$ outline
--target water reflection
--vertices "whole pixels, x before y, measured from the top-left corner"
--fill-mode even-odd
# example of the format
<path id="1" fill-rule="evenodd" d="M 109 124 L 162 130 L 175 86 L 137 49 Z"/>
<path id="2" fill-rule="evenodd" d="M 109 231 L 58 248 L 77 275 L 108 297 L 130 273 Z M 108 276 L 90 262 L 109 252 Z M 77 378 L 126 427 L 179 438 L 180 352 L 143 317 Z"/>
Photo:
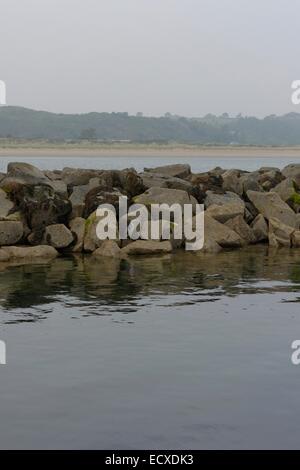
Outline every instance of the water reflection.
<path id="1" fill-rule="evenodd" d="M 70 313 L 70 318 L 75 313 L 82 316 L 97 315 L 111 315 L 115 312 L 126 314 L 154 305 L 179 307 L 216 301 L 225 296 L 233 297 L 244 294 L 259 294 L 277 292 L 294 292 L 295 296 L 287 301 L 300 302 L 300 250 L 282 250 L 277 251 L 271 250 L 266 246 L 253 246 L 239 250 L 224 252 L 217 255 L 186 253 L 182 252 L 161 257 L 139 257 L 128 260 L 103 260 L 89 256 L 72 256 L 41 264 L 0 264 L 0 307 L 2 312 L 0 324 L 8 323 L 41 321 L 50 315 L 54 305 L 59 304 L 61 309 Z"/>

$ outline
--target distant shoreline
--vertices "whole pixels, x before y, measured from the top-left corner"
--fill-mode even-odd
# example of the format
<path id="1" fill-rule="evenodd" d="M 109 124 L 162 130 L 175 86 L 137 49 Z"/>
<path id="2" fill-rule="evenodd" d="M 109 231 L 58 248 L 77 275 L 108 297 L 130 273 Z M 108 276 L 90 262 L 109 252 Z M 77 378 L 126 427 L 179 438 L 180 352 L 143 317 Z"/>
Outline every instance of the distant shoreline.
<path id="1" fill-rule="evenodd" d="M 80 145 L 67 144 L 57 145 L 51 145 L 44 143 L 22 143 L 18 144 L 10 144 L 0 147 L 0 157 L 23 156 L 48 157 L 65 155 L 63 156 L 83 157 L 81 156 L 98 157 L 104 156 L 121 157 L 137 157 L 141 156 L 156 157 L 185 157 L 183 156 L 204 158 L 211 157 L 226 157 L 230 158 L 237 157 L 274 157 L 279 156 L 284 158 L 295 157 L 300 157 L 300 147 L 272 147 L 240 146 L 210 146 L 170 144 L 163 145 L 157 144 L 119 144 L 98 145 L 94 144 Z"/>

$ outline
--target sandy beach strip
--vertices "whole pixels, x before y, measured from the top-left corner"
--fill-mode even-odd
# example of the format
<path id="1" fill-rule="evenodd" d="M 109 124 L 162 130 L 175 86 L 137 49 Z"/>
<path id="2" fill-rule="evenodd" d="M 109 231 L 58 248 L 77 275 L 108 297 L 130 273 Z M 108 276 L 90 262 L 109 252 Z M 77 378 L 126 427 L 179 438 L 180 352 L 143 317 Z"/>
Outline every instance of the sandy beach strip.
<path id="1" fill-rule="evenodd" d="M 69 146 L 65 145 L 59 146 L 14 146 L 0 147 L 0 157 L 23 156 L 47 157 L 54 156 L 67 156 L 80 157 L 84 156 L 95 157 L 107 156 L 116 157 L 127 156 L 136 157 L 141 157 L 145 156 L 152 157 L 196 157 L 200 158 L 215 157 L 226 157 L 230 158 L 253 157 L 300 157 L 300 147 L 275 147 L 229 146 L 192 146 L 184 145 L 180 146 L 162 145 L 140 145 L 118 145 L 96 146 Z"/>

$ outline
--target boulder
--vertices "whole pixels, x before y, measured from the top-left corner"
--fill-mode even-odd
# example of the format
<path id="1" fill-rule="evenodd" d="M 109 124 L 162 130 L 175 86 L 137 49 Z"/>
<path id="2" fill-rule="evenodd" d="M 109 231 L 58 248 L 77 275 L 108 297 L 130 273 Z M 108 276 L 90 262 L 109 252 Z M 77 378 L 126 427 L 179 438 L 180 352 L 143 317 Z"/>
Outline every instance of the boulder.
<path id="1" fill-rule="evenodd" d="M 267 222 L 266 221 L 262 214 L 259 214 L 253 221 L 251 225 L 255 238 L 256 242 L 260 242 L 268 240 L 268 231 L 269 231 Z"/>
<path id="2" fill-rule="evenodd" d="M 63 224 L 54 224 L 46 227 L 44 235 L 44 242 L 49 245 L 55 248 L 60 249 L 68 247 L 73 241 L 73 236 L 70 230 Z"/>
<path id="3" fill-rule="evenodd" d="M 81 217 L 84 213 L 85 205 L 85 200 L 86 196 L 91 189 L 88 184 L 86 185 L 74 186 L 71 194 L 69 198 L 70 203 L 71 201 L 72 207 L 72 211 L 70 217 L 73 218 Z"/>
<path id="4" fill-rule="evenodd" d="M 6 193 L 6 192 L 1 189 L 0 190 L 0 219 L 3 218 L 7 217 L 9 213 L 13 208 L 14 207 L 14 203 L 11 201 L 9 199 Z"/>
<path id="5" fill-rule="evenodd" d="M 212 205 L 218 205 L 223 206 L 225 205 L 234 203 L 240 205 L 242 211 L 246 210 L 245 209 L 245 202 L 236 194 L 232 192 L 228 191 L 223 194 L 216 193 L 212 191 L 208 190 L 206 193 L 206 198 L 205 196 L 204 204 L 206 209 L 210 207 Z"/>
<path id="6" fill-rule="evenodd" d="M 295 230 L 292 235 L 291 240 L 293 248 L 294 247 L 300 248 L 300 230 Z"/>
<path id="7" fill-rule="evenodd" d="M 223 250 L 222 249 L 222 248 L 215 240 L 206 238 L 204 241 L 203 247 L 202 248 L 199 252 L 216 254 Z"/>
<path id="8" fill-rule="evenodd" d="M 148 189 L 152 187 L 156 187 L 173 189 L 177 189 L 186 191 L 190 194 L 192 192 L 194 187 L 191 182 L 175 177 L 171 177 L 167 175 L 147 172 L 139 174 L 142 179 L 145 189 Z"/>
<path id="9" fill-rule="evenodd" d="M 282 173 L 286 178 L 291 178 L 296 182 L 299 187 L 300 185 L 300 164 L 290 164 L 283 168 Z"/>
<path id="10" fill-rule="evenodd" d="M 172 244 L 168 241 L 163 241 L 141 240 L 137 240 L 127 245 L 126 247 L 122 248 L 121 253 L 124 255 L 152 255 L 168 253 L 172 252 Z"/>
<path id="11" fill-rule="evenodd" d="M 259 176 L 260 176 L 258 172 L 252 172 L 250 173 L 246 173 L 244 174 L 240 177 L 241 183 L 243 186 L 243 193 L 246 194 L 248 190 L 258 191 L 264 191 L 259 183 Z"/>
<path id="12" fill-rule="evenodd" d="M 171 205 L 177 203 L 183 208 L 185 204 L 192 204 L 195 209 L 197 201 L 194 197 L 189 195 L 186 191 L 171 189 L 164 188 L 152 187 L 142 194 L 133 198 L 134 203 L 143 204 L 149 208 L 150 208 L 151 204 L 166 204 Z"/>
<path id="13" fill-rule="evenodd" d="M 51 246 L 42 245 L 33 247 L 23 246 L 18 247 L 14 246 L 10 246 L 2 249 L 7 253 L 10 258 L 45 258 L 49 259 L 57 257 L 58 253 L 56 249 Z"/>
<path id="14" fill-rule="evenodd" d="M 10 257 L 9 253 L 8 253 L 4 250 L 6 249 L 0 248 L 0 262 L 5 262 L 9 261 Z"/>
<path id="15" fill-rule="evenodd" d="M 258 179 L 259 184 L 260 184 L 265 191 L 269 191 L 274 187 L 280 183 L 285 177 L 282 174 L 279 169 L 273 168 L 275 169 L 271 169 L 268 171 L 262 172 L 260 169 L 259 173 L 261 173 Z"/>
<path id="16" fill-rule="evenodd" d="M 69 222 L 69 227 L 72 234 L 74 240 L 74 244 L 72 245 L 71 250 L 73 252 L 81 252 L 83 248 L 84 237 L 85 233 L 86 220 L 85 219 L 80 217 L 76 217 Z"/>
<path id="17" fill-rule="evenodd" d="M 168 165 L 152 168 L 145 168 L 144 171 L 146 172 L 162 174 L 169 175 L 167 176 L 182 178 L 182 179 L 186 178 L 191 174 L 191 170 L 190 165 L 186 164 L 171 164 L 173 165 Z"/>
<path id="18" fill-rule="evenodd" d="M 101 246 L 93 252 L 93 256 L 98 256 L 112 258 L 119 258 L 121 253 L 121 250 L 117 243 L 113 240 L 104 240 Z"/>
<path id="19" fill-rule="evenodd" d="M 230 203 L 222 205 L 213 204 L 209 206 L 207 210 L 206 211 L 207 214 L 216 220 L 222 223 L 224 223 L 231 219 L 236 217 L 239 216 L 243 217 L 245 210 L 245 206 L 241 205 L 240 203 L 230 202 Z"/>
<path id="20" fill-rule="evenodd" d="M 272 216 L 269 221 L 269 245 L 275 247 L 283 246 L 290 247 L 291 245 L 291 237 L 294 231 L 295 231 L 294 227 L 289 226 L 283 223 L 278 219 Z"/>
<path id="21" fill-rule="evenodd" d="M 17 243 L 22 239 L 24 231 L 23 228 L 23 224 L 19 221 L 0 221 L 0 246 L 13 245 Z"/>
<path id="22" fill-rule="evenodd" d="M 61 170 L 47 170 L 43 171 L 43 173 L 46 177 L 52 181 L 56 181 L 61 180 L 61 176 L 62 172 Z"/>
<path id="23" fill-rule="evenodd" d="M 284 202 L 276 192 L 265 193 L 253 191 L 248 191 L 247 196 L 254 205 L 259 212 L 268 220 L 271 218 L 276 218 L 286 225 L 296 228 L 297 223 L 296 220 L 296 215 L 294 211 Z"/>
<path id="24" fill-rule="evenodd" d="M 79 186 L 88 184 L 90 179 L 99 176 L 99 174 L 102 174 L 100 170 L 85 169 L 81 169 L 69 168 L 67 167 L 62 170 L 61 175 L 61 179 L 66 183 L 68 187 Z"/>
<path id="25" fill-rule="evenodd" d="M 103 186 L 99 186 L 92 189 L 86 194 L 85 201 L 85 205 L 83 214 L 84 218 L 88 218 L 94 211 L 96 211 L 99 206 L 103 204 L 108 204 L 112 205 L 116 210 L 118 214 L 119 202 L 119 198 L 125 195 L 124 191 L 122 192 L 117 188 L 108 189 L 104 189 Z"/>
<path id="26" fill-rule="evenodd" d="M 193 186 L 197 186 L 199 191 L 201 191 L 202 195 L 202 201 L 204 198 L 207 190 L 209 190 L 217 192 L 222 193 L 224 192 L 222 188 L 223 180 L 220 172 L 215 173 L 211 171 L 207 172 L 195 174 L 191 174 L 188 179 L 192 184 Z"/>
<path id="27" fill-rule="evenodd" d="M 223 247 L 239 247 L 243 245 L 243 241 L 239 235 L 234 231 L 225 225 L 222 224 L 211 217 L 205 212 L 204 217 L 204 233 L 205 243 L 209 240 L 213 240 L 219 245 Z"/>
<path id="28" fill-rule="evenodd" d="M 243 191 L 243 183 L 240 178 L 241 172 L 240 170 L 230 169 L 232 170 L 228 170 L 222 174 L 223 182 L 223 183 L 222 187 L 224 191 L 229 191 L 237 194 L 242 197 Z"/>
<path id="29" fill-rule="evenodd" d="M 241 238 L 243 242 L 243 244 L 247 245 L 248 244 L 255 243 L 256 239 L 255 235 L 252 228 L 246 223 L 242 215 L 239 215 L 229 220 L 225 223 L 225 225 L 237 233 Z"/>
<path id="30" fill-rule="evenodd" d="M 118 175 L 119 182 L 118 186 L 127 194 L 129 198 L 131 198 L 143 192 L 147 189 L 144 184 L 143 178 L 133 169 L 128 169 L 122 170 L 117 173 Z"/>
<path id="31" fill-rule="evenodd" d="M 60 180 L 54 180 L 56 181 L 51 181 L 51 186 L 53 189 L 55 193 L 64 198 L 67 198 L 68 196 L 68 191 L 67 186 L 65 182 Z"/>
<path id="32" fill-rule="evenodd" d="M 288 177 L 273 188 L 272 187 L 271 192 L 276 192 L 284 202 L 288 202 L 291 201 L 294 195 L 299 189 L 298 185 L 296 183 L 292 178 Z M 299 197 L 300 199 L 300 194 Z"/>
<path id="33" fill-rule="evenodd" d="M 1 187 L 6 187 L 11 180 L 11 182 L 15 181 L 15 183 L 30 185 L 38 185 L 42 184 L 49 185 L 52 183 L 46 175 L 40 170 L 36 167 L 30 164 L 22 162 L 10 162 L 7 167 L 7 174 L 5 179 L 1 183 Z"/>
<path id="34" fill-rule="evenodd" d="M 101 219 L 101 217 L 96 216 L 96 211 L 95 211 L 86 219 L 85 224 L 85 230 L 83 246 L 85 252 L 93 252 L 102 245 L 102 244 L 104 240 L 98 238 L 96 230 L 98 224 Z M 117 232 L 117 239 L 115 240 L 119 245 L 120 241 Z"/>

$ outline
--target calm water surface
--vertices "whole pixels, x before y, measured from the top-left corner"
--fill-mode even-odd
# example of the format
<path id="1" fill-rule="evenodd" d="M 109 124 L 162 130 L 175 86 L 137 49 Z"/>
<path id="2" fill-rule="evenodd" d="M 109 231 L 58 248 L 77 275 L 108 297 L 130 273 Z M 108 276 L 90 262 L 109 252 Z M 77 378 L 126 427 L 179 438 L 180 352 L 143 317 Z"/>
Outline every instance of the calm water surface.
<path id="1" fill-rule="evenodd" d="M 290 163 L 300 163 L 300 157 L 270 157 L 245 157 L 241 158 L 235 157 L 222 157 L 218 158 L 212 157 L 191 157 L 185 156 L 179 157 L 169 156 L 158 157 L 144 156 L 124 156 L 120 157 L 110 156 L 104 156 L 98 157 L 92 156 L 64 156 L 38 157 L 32 157 L 28 156 L 24 157 L 19 156 L 15 157 L 0 157 L 0 172 L 6 172 L 7 164 L 11 161 L 21 161 L 28 162 L 35 165 L 41 169 L 62 169 L 65 167 L 107 169 L 120 169 L 128 167 L 133 167 L 140 171 L 146 167 L 150 167 L 178 163 L 189 163 L 194 172 L 208 171 L 217 166 L 227 169 L 232 168 L 237 168 L 252 171 L 264 166 L 273 166 L 281 168 Z"/>
<path id="2" fill-rule="evenodd" d="M 291 342 L 300 337 L 300 250 L 269 252 L 267 247 L 261 246 L 213 255 L 177 254 L 154 258 L 135 258 L 129 261 L 105 263 L 90 256 L 62 258 L 48 264 L 0 266 L 0 337 L 7 342 L 8 364 L 0 368 L 0 444 L 2 448 L 218 448 L 299 447 L 300 419 L 300 368 L 291 364 Z"/>
<path id="3" fill-rule="evenodd" d="M 153 448 L 299 448 L 300 420 L 300 368 L 291 364 L 291 342 L 300 338 L 300 250 L 269 251 L 265 246 L 253 247 L 212 255 L 185 253 L 149 258 L 140 257 L 120 262 L 104 262 L 87 255 L 56 259 L 50 263 L 22 264 L 0 264 L 0 338 L 7 343 L 7 366 L 0 366 L 0 448 Z M 32 162 L 41 167 L 85 166 L 96 167 L 88 160 L 84 166 L 80 159 L 57 161 L 42 158 Z M 251 169 L 264 165 L 284 166 L 286 162 L 269 159 L 254 161 L 239 160 L 238 166 Z M 131 166 L 134 161 L 94 159 L 100 168 Z M 206 170 L 224 162 L 192 158 L 194 171 Z M 237 160 L 229 162 L 227 167 L 237 166 Z M 154 165 L 146 159 L 140 165 Z M 160 159 L 161 165 L 169 161 Z"/>

